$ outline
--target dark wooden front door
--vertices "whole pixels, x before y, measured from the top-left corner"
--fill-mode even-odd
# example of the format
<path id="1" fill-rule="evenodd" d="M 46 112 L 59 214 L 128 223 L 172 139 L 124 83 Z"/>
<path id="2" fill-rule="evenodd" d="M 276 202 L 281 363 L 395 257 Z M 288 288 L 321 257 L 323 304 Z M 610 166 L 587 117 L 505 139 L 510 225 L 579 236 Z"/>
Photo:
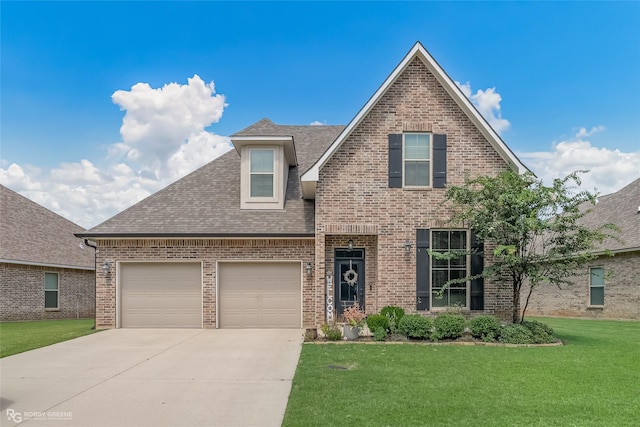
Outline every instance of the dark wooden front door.
<path id="1" fill-rule="evenodd" d="M 341 249 L 335 249 L 335 283 L 336 287 L 335 291 L 336 309 L 338 316 L 342 316 L 343 310 L 353 305 L 357 301 L 364 312 L 365 304 L 365 280 L 364 257 L 364 249 L 355 249 L 351 250 Z"/>

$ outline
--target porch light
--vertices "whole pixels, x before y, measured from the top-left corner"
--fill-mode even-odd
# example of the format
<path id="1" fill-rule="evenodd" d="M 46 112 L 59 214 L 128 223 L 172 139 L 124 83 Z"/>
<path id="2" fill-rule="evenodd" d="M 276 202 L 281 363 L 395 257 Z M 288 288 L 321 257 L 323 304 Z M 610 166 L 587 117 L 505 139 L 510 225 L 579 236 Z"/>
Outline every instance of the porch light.
<path id="1" fill-rule="evenodd" d="M 410 241 L 410 240 L 406 239 L 404 243 L 404 248 L 406 253 L 410 253 L 411 251 L 412 245 Z"/>
<path id="2" fill-rule="evenodd" d="M 110 263 L 108 261 L 104 261 L 103 266 L 102 264 L 102 268 L 104 271 L 108 271 L 110 268 Z"/>
<path id="3" fill-rule="evenodd" d="M 349 239 L 348 244 L 348 250 L 351 251 L 353 250 L 354 244 L 353 240 L 351 239 Z"/>
<path id="4" fill-rule="evenodd" d="M 312 266 L 311 262 L 306 262 L 305 267 L 305 268 L 307 275 L 311 275 L 312 271 Z"/>

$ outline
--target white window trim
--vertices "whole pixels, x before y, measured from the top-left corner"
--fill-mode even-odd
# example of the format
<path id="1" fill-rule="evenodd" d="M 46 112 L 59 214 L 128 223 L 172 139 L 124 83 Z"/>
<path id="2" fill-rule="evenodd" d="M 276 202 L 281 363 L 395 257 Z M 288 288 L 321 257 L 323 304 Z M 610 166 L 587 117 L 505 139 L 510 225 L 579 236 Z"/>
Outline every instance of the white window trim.
<path id="1" fill-rule="evenodd" d="M 605 296 L 604 294 L 605 288 L 605 270 L 603 266 L 591 266 L 593 267 L 589 267 L 588 276 L 588 283 L 589 287 L 588 298 L 588 307 L 598 308 L 602 308 L 604 307 L 604 303 L 601 305 L 595 305 L 591 303 L 591 292 L 593 287 L 603 288 L 603 300 Z M 602 270 L 603 276 L 603 285 L 601 286 L 597 285 L 593 286 L 591 280 L 592 274 L 592 270 L 594 269 L 598 269 Z"/>
<path id="2" fill-rule="evenodd" d="M 241 209 L 248 209 L 279 210 L 284 209 L 284 202 L 289 169 L 289 165 L 285 159 L 284 145 L 267 145 L 257 144 L 242 146 L 241 153 Z M 251 157 L 251 151 L 255 149 L 258 150 L 273 150 L 274 154 L 273 183 L 273 197 L 251 197 L 251 169 L 250 165 Z"/>
<path id="3" fill-rule="evenodd" d="M 46 311 L 60 311 L 60 276 L 59 272 L 44 271 L 43 285 L 45 296 L 45 300 L 44 307 Z M 51 274 L 56 275 L 57 279 L 56 283 L 57 287 L 56 291 L 46 289 L 46 280 L 47 274 Z M 46 307 L 46 296 L 47 292 L 56 292 L 56 307 Z"/>
<path id="4" fill-rule="evenodd" d="M 418 190 L 429 189 L 433 188 L 433 132 L 404 132 L 402 140 L 402 185 L 403 189 L 412 190 Z M 408 134 L 429 135 L 429 159 L 406 159 L 405 156 L 406 151 L 405 146 L 405 135 Z M 407 161 L 425 161 L 429 163 L 429 185 L 427 186 L 405 185 L 406 178 L 406 174 L 405 167 Z"/>
<path id="5" fill-rule="evenodd" d="M 249 157 L 249 197 L 248 202 L 272 202 L 277 201 L 276 174 L 277 172 L 276 168 L 277 160 L 277 150 L 273 147 L 253 147 L 248 149 Z M 273 155 L 274 162 L 273 163 L 272 172 L 251 172 L 251 157 L 253 152 L 258 151 L 271 151 Z M 273 179 L 272 184 L 272 196 L 251 196 L 251 180 L 254 175 L 271 175 Z"/>
<path id="6" fill-rule="evenodd" d="M 438 307 L 434 307 L 433 304 L 434 297 L 433 296 L 433 260 L 429 254 L 430 259 L 429 268 L 429 299 L 430 311 L 447 311 L 452 306 Z M 471 230 L 460 228 L 453 228 L 449 229 L 432 229 L 429 233 L 429 249 L 433 250 L 433 232 L 454 231 L 462 231 L 466 232 L 466 250 L 469 251 L 471 243 Z M 468 279 L 466 282 L 466 305 L 461 309 L 466 310 L 470 310 L 471 288 L 471 283 Z M 471 260 L 471 254 L 466 254 L 466 276 L 470 276 Z"/>

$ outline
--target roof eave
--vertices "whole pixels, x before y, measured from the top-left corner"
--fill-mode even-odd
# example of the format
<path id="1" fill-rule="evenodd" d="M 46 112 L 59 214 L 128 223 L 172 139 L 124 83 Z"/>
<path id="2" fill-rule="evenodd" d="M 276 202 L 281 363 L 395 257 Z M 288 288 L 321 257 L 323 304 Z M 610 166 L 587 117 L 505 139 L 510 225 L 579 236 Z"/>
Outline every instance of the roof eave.
<path id="1" fill-rule="evenodd" d="M 185 239 L 183 238 L 194 239 L 215 238 L 222 239 L 239 238 L 250 239 L 257 238 L 261 239 L 270 238 L 315 238 L 315 233 L 128 233 L 79 233 L 75 235 L 80 238 L 97 239 Z"/>

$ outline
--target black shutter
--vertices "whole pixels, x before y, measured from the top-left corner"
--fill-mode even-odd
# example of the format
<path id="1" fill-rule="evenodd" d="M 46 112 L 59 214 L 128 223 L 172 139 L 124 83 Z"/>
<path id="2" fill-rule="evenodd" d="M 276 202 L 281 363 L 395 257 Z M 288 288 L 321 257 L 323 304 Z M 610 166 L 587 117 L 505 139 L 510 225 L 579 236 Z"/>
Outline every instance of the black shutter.
<path id="1" fill-rule="evenodd" d="M 475 233 L 471 230 L 471 248 L 472 252 L 471 257 L 471 269 L 470 274 L 472 275 L 482 274 L 484 267 L 484 255 L 483 257 L 484 246 L 483 242 L 478 239 Z M 480 277 L 475 279 L 471 280 L 471 310 L 484 310 L 484 277 Z"/>
<path id="2" fill-rule="evenodd" d="M 447 139 L 446 134 L 433 134 L 433 188 L 445 188 L 447 180 Z"/>
<path id="3" fill-rule="evenodd" d="M 402 174 L 402 134 L 388 134 L 389 148 L 389 168 L 388 172 L 389 178 L 389 188 L 402 188 L 403 181 Z"/>
<path id="4" fill-rule="evenodd" d="M 430 244 L 430 229 L 416 229 L 416 245 L 417 249 L 416 262 L 416 292 L 417 310 L 429 310 L 430 302 L 430 258 L 428 251 Z"/>

